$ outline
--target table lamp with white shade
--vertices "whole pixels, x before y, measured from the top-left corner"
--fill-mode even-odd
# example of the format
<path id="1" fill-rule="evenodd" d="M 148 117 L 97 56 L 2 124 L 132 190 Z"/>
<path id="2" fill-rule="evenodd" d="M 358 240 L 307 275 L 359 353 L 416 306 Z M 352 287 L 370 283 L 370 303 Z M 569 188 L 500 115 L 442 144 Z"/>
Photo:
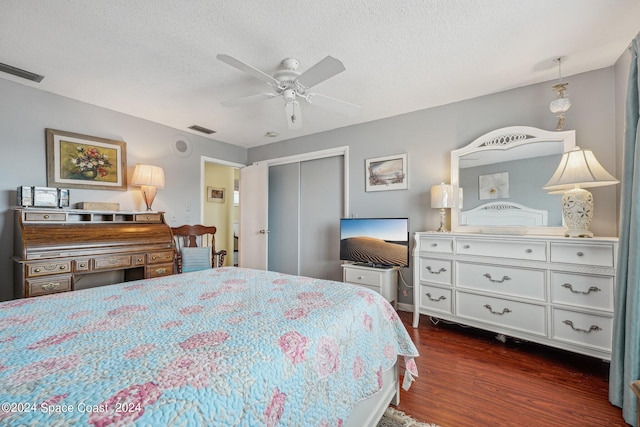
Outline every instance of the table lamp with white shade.
<path id="1" fill-rule="evenodd" d="M 431 208 L 440 208 L 440 226 L 436 232 L 447 232 L 449 231 L 446 226 L 446 213 L 445 209 L 456 207 L 454 196 L 455 197 L 454 186 L 441 183 L 442 184 L 431 186 Z"/>
<path id="2" fill-rule="evenodd" d="M 597 160 L 591 150 L 584 150 L 576 147 L 570 151 L 564 153 L 558 167 L 552 177 L 543 188 L 551 194 L 563 194 L 562 202 L 564 223 L 568 228 L 565 232 L 565 237 L 593 237 L 593 233 L 589 229 L 592 220 L 594 203 L 592 194 L 584 188 L 598 187 L 616 184 L 620 182 L 606 171 Z"/>
<path id="3" fill-rule="evenodd" d="M 163 169 L 158 166 L 137 164 L 135 168 L 131 184 L 135 186 L 141 186 L 141 191 L 148 211 L 150 211 L 157 192 L 157 188 L 164 188 L 165 180 Z"/>

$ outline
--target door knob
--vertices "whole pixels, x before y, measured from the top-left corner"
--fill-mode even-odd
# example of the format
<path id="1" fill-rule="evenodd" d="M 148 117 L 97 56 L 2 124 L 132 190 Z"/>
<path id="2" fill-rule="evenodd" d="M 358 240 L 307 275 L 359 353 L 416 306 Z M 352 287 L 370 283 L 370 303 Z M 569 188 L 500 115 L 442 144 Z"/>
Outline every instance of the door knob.
<path id="1" fill-rule="evenodd" d="M 258 231 L 260 232 L 258 233 L 262 234 L 266 234 L 270 231 L 262 229 Z"/>

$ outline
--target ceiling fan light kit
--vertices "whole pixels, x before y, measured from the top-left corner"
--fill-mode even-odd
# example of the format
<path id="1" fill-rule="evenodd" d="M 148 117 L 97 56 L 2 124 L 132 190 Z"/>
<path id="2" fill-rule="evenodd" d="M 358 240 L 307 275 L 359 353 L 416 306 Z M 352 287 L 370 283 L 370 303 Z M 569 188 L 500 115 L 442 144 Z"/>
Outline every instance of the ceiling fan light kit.
<path id="1" fill-rule="evenodd" d="M 235 106 L 258 102 L 280 96 L 284 101 L 287 122 L 290 129 L 298 129 L 302 127 L 301 107 L 298 98 L 310 104 L 346 115 L 357 115 L 362 107 L 353 104 L 323 95 L 307 92 L 311 88 L 345 70 L 344 65 L 338 59 L 328 56 L 304 72 L 298 72 L 299 63 L 296 59 L 290 58 L 284 59 L 281 63 L 282 69 L 277 71 L 271 76 L 235 58 L 225 54 L 218 54 L 217 59 L 257 79 L 265 82 L 271 86 L 273 91 L 229 100 L 222 102 L 223 106 Z"/>

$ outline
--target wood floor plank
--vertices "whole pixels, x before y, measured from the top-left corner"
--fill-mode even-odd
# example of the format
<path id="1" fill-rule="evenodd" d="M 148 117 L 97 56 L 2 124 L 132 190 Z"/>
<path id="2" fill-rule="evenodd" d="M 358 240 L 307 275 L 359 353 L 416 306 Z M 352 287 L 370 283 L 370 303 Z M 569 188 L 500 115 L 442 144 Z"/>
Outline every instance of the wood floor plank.
<path id="1" fill-rule="evenodd" d="M 412 328 L 412 314 L 400 311 L 400 315 L 407 330 L 412 337 L 421 355 L 416 361 L 420 375 L 407 393 L 402 389 L 399 409 L 424 422 L 436 423 L 443 427 L 512 426 L 559 426 L 604 427 L 627 426 L 622 417 L 621 410 L 608 402 L 608 382 L 609 364 L 601 360 L 537 344 L 508 339 L 506 344 L 497 340 L 494 333 L 442 322 L 435 324 L 426 316 L 421 316 L 419 328 Z"/>

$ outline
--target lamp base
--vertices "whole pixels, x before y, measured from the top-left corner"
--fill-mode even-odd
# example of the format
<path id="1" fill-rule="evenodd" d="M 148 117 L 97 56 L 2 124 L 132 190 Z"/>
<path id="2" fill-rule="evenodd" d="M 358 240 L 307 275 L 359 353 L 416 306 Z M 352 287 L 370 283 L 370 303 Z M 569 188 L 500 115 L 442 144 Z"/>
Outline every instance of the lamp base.
<path id="1" fill-rule="evenodd" d="M 157 190 L 155 186 L 148 186 L 142 185 L 141 188 L 142 195 L 146 205 L 148 211 L 152 211 L 151 207 L 156 195 L 157 191 Z"/>
<path id="2" fill-rule="evenodd" d="M 450 231 L 446 228 L 446 212 L 444 208 L 440 208 L 440 225 L 436 232 L 447 233 Z"/>
<path id="3" fill-rule="evenodd" d="M 565 237 L 593 237 L 593 233 L 588 230 L 591 223 L 593 215 L 593 207 L 594 205 L 592 193 L 587 190 L 579 188 L 575 188 L 567 191 L 563 195 L 562 203 L 563 209 L 563 215 L 565 223 L 568 228 L 565 232 Z"/>

